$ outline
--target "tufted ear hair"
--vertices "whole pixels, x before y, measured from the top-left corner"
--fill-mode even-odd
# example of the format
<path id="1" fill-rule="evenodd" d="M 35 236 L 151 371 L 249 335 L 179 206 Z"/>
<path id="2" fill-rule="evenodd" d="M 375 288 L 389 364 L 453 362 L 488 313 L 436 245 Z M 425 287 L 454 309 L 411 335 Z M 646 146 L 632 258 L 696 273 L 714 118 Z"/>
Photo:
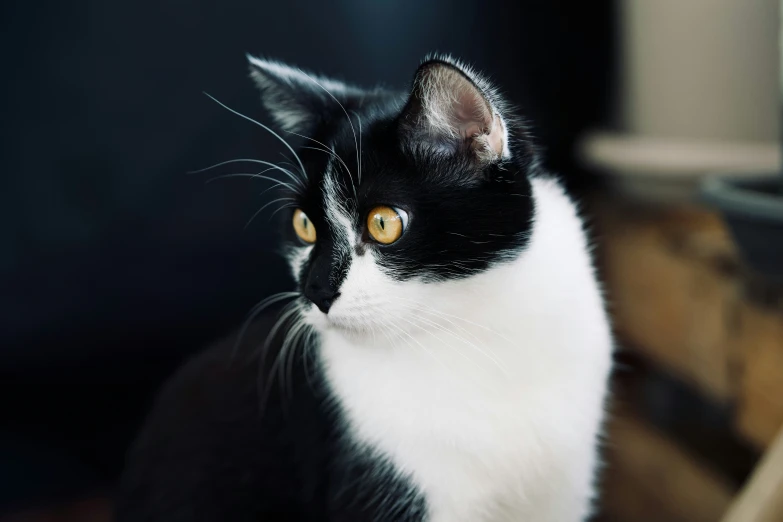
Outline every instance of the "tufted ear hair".
<path id="1" fill-rule="evenodd" d="M 309 135 L 318 129 L 333 122 L 337 118 L 345 118 L 343 107 L 349 115 L 351 110 L 356 110 L 385 96 L 390 96 L 389 92 L 380 89 L 366 90 L 351 86 L 336 80 L 320 77 L 297 68 L 275 61 L 258 58 L 248 55 L 250 75 L 261 92 L 263 104 L 280 128 L 286 131 Z"/>
<path id="2" fill-rule="evenodd" d="M 494 91 L 489 84 L 467 67 L 447 57 L 437 57 L 424 61 L 417 71 L 408 102 L 401 115 L 401 129 L 408 140 L 426 144 L 437 152 L 449 155 L 467 154 L 477 161 L 483 163 L 492 162 L 508 155 L 508 135 L 506 123 L 497 104 L 493 103 Z"/>

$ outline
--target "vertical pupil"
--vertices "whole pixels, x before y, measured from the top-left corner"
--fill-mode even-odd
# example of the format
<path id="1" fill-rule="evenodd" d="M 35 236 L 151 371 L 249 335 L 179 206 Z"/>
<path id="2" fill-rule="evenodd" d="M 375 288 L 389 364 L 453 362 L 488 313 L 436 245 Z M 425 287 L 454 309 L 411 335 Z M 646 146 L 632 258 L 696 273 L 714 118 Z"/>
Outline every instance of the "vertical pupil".
<path id="1" fill-rule="evenodd" d="M 385 230 L 385 224 L 384 220 L 382 216 L 380 216 L 379 219 L 379 224 L 382 230 Z"/>
<path id="2" fill-rule="evenodd" d="M 303 216 L 302 221 L 303 228 L 305 228 L 306 229 L 308 225 L 308 221 L 307 218 Z"/>

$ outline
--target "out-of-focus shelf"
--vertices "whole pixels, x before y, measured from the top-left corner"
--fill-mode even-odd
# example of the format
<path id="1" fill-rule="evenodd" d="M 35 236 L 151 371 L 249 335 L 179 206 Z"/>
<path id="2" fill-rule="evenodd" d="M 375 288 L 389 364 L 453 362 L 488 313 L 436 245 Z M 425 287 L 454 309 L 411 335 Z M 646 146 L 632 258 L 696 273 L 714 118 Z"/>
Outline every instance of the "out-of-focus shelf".
<path id="1" fill-rule="evenodd" d="M 733 142 L 702 140 L 683 138 L 664 138 L 612 132 L 593 131 L 587 134 L 580 143 L 578 153 L 584 165 L 606 174 L 616 187 L 628 194 L 643 200 L 663 202 L 678 202 L 692 200 L 704 175 L 720 172 L 740 172 L 749 176 L 778 171 L 781 165 L 781 150 L 778 142 Z"/>

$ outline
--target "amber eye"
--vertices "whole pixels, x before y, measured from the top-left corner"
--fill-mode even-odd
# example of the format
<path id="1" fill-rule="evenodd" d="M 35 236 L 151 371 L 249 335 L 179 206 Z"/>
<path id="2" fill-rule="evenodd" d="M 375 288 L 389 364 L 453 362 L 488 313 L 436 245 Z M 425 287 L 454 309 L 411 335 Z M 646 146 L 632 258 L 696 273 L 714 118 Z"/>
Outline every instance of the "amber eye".
<path id="1" fill-rule="evenodd" d="M 369 213 L 367 219 L 367 226 L 369 234 L 374 240 L 382 244 L 391 244 L 398 240 L 401 236 L 407 224 L 407 213 L 401 209 L 397 209 L 387 206 L 379 206 L 372 209 Z"/>
<path id="2" fill-rule="evenodd" d="M 293 226 L 298 237 L 307 243 L 314 243 L 316 240 L 316 231 L 313 224 L 305 213 L 300 209 L 296 209 L 293 216 Z"/>

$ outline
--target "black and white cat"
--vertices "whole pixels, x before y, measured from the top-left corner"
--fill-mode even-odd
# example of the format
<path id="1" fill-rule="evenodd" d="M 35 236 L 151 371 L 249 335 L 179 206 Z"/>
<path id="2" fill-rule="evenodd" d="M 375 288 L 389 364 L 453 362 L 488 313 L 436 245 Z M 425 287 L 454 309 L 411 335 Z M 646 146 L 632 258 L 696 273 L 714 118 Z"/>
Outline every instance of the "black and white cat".
<path id="1" fill-rule="evenodd" d="M 485 79 L 450 57 L 434 56 L 421 63 L 409 94 L 353 88 L 279 63 L 250 57 L 251 75 L 262 90 L 263 101 L 282 130 L 309 138 L 280 180 L 289 189 L 286 251 L 298 288 L 277 322 L 265 317 L 250 328 L 237 356 L 232 339 L 193 360 L 167 386 L 129 458 L 118 506 L 120 522 L 294 520 L 478 522 L 483 521 L 577 522 L 590 515 L 612 348 L 610 329 L 580 218 L 560 185 L 543 171 L 525 127 Z"/>

